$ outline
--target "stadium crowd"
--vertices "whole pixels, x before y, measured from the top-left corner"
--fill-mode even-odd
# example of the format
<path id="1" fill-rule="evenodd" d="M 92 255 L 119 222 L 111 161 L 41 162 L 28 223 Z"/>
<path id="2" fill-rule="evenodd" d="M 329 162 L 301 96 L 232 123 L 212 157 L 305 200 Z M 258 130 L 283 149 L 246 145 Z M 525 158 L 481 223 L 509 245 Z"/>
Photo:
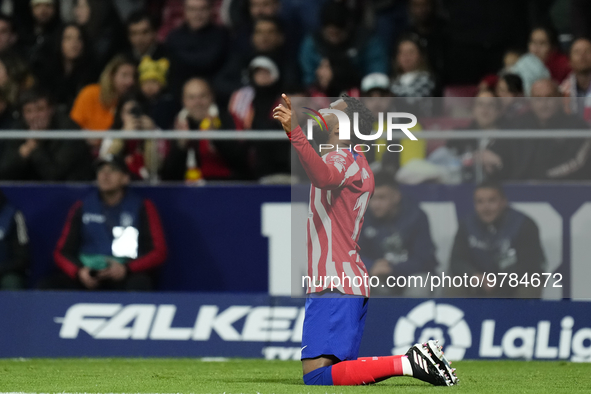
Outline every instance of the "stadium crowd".
<path id="1" fill-rule="evenodd" d="M 270 116 L 282 93 L 298 97 L 329 98 L 345 94 L 362 98 L 374 114 L 404 103 L 425 117 L 412 131 L 448 128 L 472 130 L 588 129 L 591 118 L 591 2 L 583 0 L 122 0 L 0 0 L 0 131 L 13 130 L 127 131 L 172 130 L 195 132 L 206 130 L 278 130 L 281 126 Z M 155 272 L 167 257 L 164 236 L 154 205 L 127 190 L 128 182 L 155 179 L 164 181 L 237 180 L 272 182 L 291 181 L 288 175 L 301 175 L 292 161 L 289 141 L 147 140 L 103 139 L 80 140 L 0 139 L 0 181 L 97 181 L 98 190 L 72 207 L 53 257 L 60 272 L 39 284 L 40 288 L 71 288 L 148 290 L 154 288 Z M 405 149 L 399 154 L 367 153 L 376 174 L 376 194 L 368 210 L 367 226 L 360 240 L 371 253 L 363 257 L 373 275 L 426 272 L 437 266 L 426 214 L 410 199 L 401 194 L 398 183 L 501 181 L 567 181 L 591 179 L 591 139 L 556 139 L 479 141 L 472 139 L 411 143 L 400 141 Z M 523 254 L 536 254 L 535 270 L 544 264 L 537 227 L 530 219 L 509 209 L 502 188 L 491 184 L 475 189 L 475 214 L 461 225 L 453 247 L 451 268 L 476 271 L 505 264 L 522 271 Z M 25 217 L 0 194 L 0 289 L 24 288 L 29 258 Z M 428 98 L 474 96 L 467 116 L 460 122 L 440 116 L 442 110 Z M 508 250 L 491 249 L 490 255 L 477 260 L 467 237 L 481 237 L 496 248 L 498 235 L 511 232 L 517 255 L 508 260 Z M 133 239 L 134 249 L 113 257 L 110 233 L 123 226 L 136 228 L 137 234 L 118 234 L 123 239 Z M 118 223 L 116 217 L 126 217 L 126 224 Z"/>
<path id="2" fill-rule="evenodd" d="M 495 129 L 526 112 L 515 98 L 521 96 L 572 97 L 564 112 L 581 120 L 569 119 L 565 128 L 585 128 L 591 117 L 591 52 L 589 3 L 581 0 L 484 0 L 480 1 L 458 0 L 314 1 L 276 0 L 2 0 L 0 10 L 0 129 L 44 130 L 278 130 L 278 125 L 270 115 L 282 92 L 301 97 L 337 97 L 343 93 L 359 97 L 435 97 L 472 95 L 499 97 L 500 109 L 474 105 L 474 121 L 466 128 Z M 0 180 L 25 181 L 88 181 L 93 179 L 92 161 L 110 154 L 124 157 L 134 180 L 157 179 L 166 181 L 227 180 L 258 180 L 274 174 L 290 174 L 289 146 L 287 142 L 156 141 L 92 140 L 83 144 L 70 141 L 51 142 L 33 139 L 10 141 L 0 140 Z M 547 151 L 551 141 L 519 142 L 541 157 L 551 156 L 552 166 L 534 162 L 534 168 L 523 168 L 508 147 L 491 142 L 485 150 L 468 141 L 448 144 L 446 153 L 438 152 L 430 162 L 440 166 L 454 157 L 463 163 L 482 161 L 487 173 L 502 180 L 521 179 L 588 179 L 590 144 L 584 141 L 561 141 L 562 149 Z M 413 159 L 427 159 L 435 149 L 428 144 L 391 161 L 395 170 Z M 521 119 L 510 127 L 553 128 L 563 122 L 562 109 L 555 108 L 556 118 L 536 125 L 534 119 Z M 411 183 L 424 180 L 419 175 L 411 167 Z M 460 179 L 472 180 L 468 170 Z M 402 173 L 399 180 L 410 178 Z"/>

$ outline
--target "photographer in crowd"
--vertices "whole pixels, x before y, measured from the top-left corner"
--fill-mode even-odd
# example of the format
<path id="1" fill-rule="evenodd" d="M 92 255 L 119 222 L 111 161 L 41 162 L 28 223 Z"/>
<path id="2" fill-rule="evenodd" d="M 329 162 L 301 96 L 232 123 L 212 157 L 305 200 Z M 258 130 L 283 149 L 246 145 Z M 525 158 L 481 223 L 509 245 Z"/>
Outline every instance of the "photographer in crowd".
<path id="1" fill-rule="evenodd" d="M 46 289 L 72 289 L 144 291 L 153 290 L 156 270 L 166 259 L 167 249 L 158 213 L 151 200 L 143 199 L 127 188 L 130 178 L 126 164 L 118 157 L 98 161 L 97 180 L 98 191 L 94 191 L 71 208 L 65 225 L 54 254 L 55 262 L 62 272 L 44 281 L 40 287 Z"/>
<path id="2" fill-rule="evenodd" d="M 101 145 L 99 157 L 119 156 L 123 158 L 130 174 L 133 180 L 145 180 L 149 179 L 151 175 L 155 175 L 159 166 L 161 149 L 158 148 L 164 144 L 156 140 L 142 140 L 104 139 Z M 124 133 L 131 131 L 153 131 L 158 129 L 153 120 L 146 114 L 147 104 L 145 98 L 141 95 L 135 92 L 131 92 L 123 97 L 117 107 L 114 122 L 112 126 L 113 130 L 119 130 Z"/>

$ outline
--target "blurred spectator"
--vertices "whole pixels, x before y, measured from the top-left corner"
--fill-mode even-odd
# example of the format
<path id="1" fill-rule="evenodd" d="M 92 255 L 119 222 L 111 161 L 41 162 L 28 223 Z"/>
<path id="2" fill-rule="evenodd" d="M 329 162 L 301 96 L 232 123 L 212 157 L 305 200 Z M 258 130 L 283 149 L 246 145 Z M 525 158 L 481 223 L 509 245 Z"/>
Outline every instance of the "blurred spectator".
<path id="1" fill-rule="evenodd" d="M 139 11 L 130 15 L 127 21 L 127 35 L 130 45 L 130 49 L 126 52 L 126 56 L 133 59 L 139 64 L 144 57 L 148 55 L 152 60 L 157 60 L 168 57 L 165 47 L 157 41 L 156 31 L 156 27 L 151 17 L 145 12 Z"/>
<path id="2" fill-rule="evenodd" d="M 117 56 L 107 65 L 101 75 L 99 83 L 89 85 L 82 89 L 78 95 L 71 110 L 70 116 L 81 128 L 89 130 L 107 130 L 112 126 L 114 119 L 114 113 L 120 98 L 128 92 L 135 85 L 136 79 L 136 66 L 133 61 L 122 56 Z"/>
<path id="3" fill-rule="evenodd" d="M 525 46 L 529 30 L 528 23 L 528 1 L 522 0 L 443 0 L 443 5 L 449 16 L 448 24 L 450 39 L 447 47 L 445 84 L 476 84 L 485 75 L 497 72 L 501 67 L 501 62 L 504 52 L 511 46 Z"/>
<path id="4" fill-rule="evenodd" d="M 398 44 L 397 51 L 394 58 L 394 80 L 392 84 L 391 89 L 396 97 L 431 97 L 435 89 L 435 81 L 433 76 L 429 71 L 428 65 L 423 48 L 415 35 L 409 35 L 401 39 Z"/>
<path id="5" fill-rule="evenodd" d="M 373 73 L 367 75 L 362 79 L 361 84 L 361 92 L 363 97 L 374 97 L 376 98 L 393 97 L 390 91 L 390 81 L 389 77 L 385 74 L 381 73 Z M 382 110 L 386 110 L 389 106 L 383 107 L 379 106 L 373 109 L 368 107 L 375 115 Z M 369 102 L 365 104 L 371 106 Z"/>
<path id="6" fill-rule="evenodd" d="M 236 130 L 274 130 L 278 127 L 272 116 L 272 110 L 278 103 L 281 92 L 279 81 L 279 71 L 275 63 L 269 58 L 260 56 L 253 59 L 250 65 L 250 84 L 236 91 L 231 97 L 229 105 L 229 112 L 233 119 Z M 290 143 L 281 141 L 258 141 L 251 144 L 252 153 L 250 166 L 254 178 L 258 179 L 264 176 L 281 173 L 289 173 L 290 167 L 289 153 L 290 149 Z"/>
<path id="7" fill-rule="evenodd" d="M 6 98 L 10 104 L 16 104 L 21 90 L 27 89 L 33 86 L 35 80 L 26 63 L 14 53 L 6 53 L 1 55 L 0 56 L 0 88 L 4 93 Z"/>
<path id="8" fill-rule="evenodd" d="M 471 130 L 495 130 L 500 129 L 501 116 L 502 112 L 502 103 L 500 99 L 495 97 L 491 92 L 484 91 L 479 93 L 473 102 L 473 121 L 464 129 Z M 447 141 L 446 145 L 453 155 L 459 159 L 461 164 L 461 178 L 462 182 L 473 182 L 476 176 L 475 172 L 474 161 L 480 159 L 482 155 L 487 155 L 488 151 L 480 151 L 480 141 L 475 139 L 458 139 Z"/>
<path id="9" fill-rule="evenodd" d="M 25 49 L 26 57 L 33 70 L 40 66 L 45 62 L 54 42 L 59 39 L 59 33 L 61 29 L 61 22 L 56 3 L 56 0 L 30 0 L 30 4 L 33 21 L 33 25 L 31 29 L 27 31 L 23 31 L 20 35 L 19 45 L 22 45 Z"/>
<path id="10" fill-rule="evenodd" d="M 446 21 L 441 16 L 437 0 L 410 0 L 408 5 L 409 15 L 409 25 L 405 34 L 411 33 L 416 35 L 424 48 L 431 69 L 439 76 L 443 74 L 445 59 L 445 49 L 449 39 Z"/>
<path id="11" fill-rule="evenodd" d="M 28 234 L 24 216 L 21 211 L 13 207 L 0 189 L 0 290 L 17 290 L 24 289 L 26 284 L 26 277 L 29 267 L 30 259 Z"/>
<path id="12" fill-rule="evenodd" d="M 558 38 L 558 34 L 552 27 L 546 26 L 535 27 L 531 32 L 529 43 L 529 53 L 533 54 L 539 58 L 545 65 L 549 71 L 552 79 L 560 83 L 567 77 L 571 70 L 568 57 L 560 51 Z"/>
<path id="13" fill-rule="evenodd" d="M 145 56 L 138 67 L 140 89 L 147 102 L 147 114 L 153 119 L 155 123 L 160 129 L 167 130 L 171 128 L 178 108 L 176 101 L 167 88 L 167 79 L 169 64 L 168 59 L 162 58 L 156 61 L 147 56 Z"/>
<path id="14" fill-rule="evenodd" d="M 289 87 L 299 84 L 299 70 L 293 52 L 286 44 L 281 22 L 277 19 L 269 17 L 261 17 L 254 22 L 254 29 L 250 37 L 250 44 L 247 48 L 237 51 L 230 57 L 223 70 L 217 75 L 215 83 L 216 95 L 221 102 L 226 102 L 232 92 L 247 84 L 249 74 L 248 67 L 253 58 L 260 56 L 266 56 L 272 59 L 278 66 L 281 78 L 281 85 Z"/>
<path id="15" fill-rule="evenodd" d="M 412 141 L 406 138 L 399 141 L 388 141 L 386 137 L 387 123 L 387 113 L 395 110 L 396 100 L 390 90 L 390 78 L 385 74 L 377 73 L 373 73 L 364 77 L 361 83 L 361 87 L 362 101 L 375 117 L 374 130 L 378 130 L 381 126 L 383 132 L 382 136 L 375 141 L 376 144 L 382 144 L 385 146 L 392 143 L 400 143 L 403 147 L 402 152 L 390 152 L 385 149 L 373 149 L 366 153 L 366 157 L 372 165 L 372 169 L 380 169 L 394 172 L 398 169 L 414 159 L 424 159 L 426 154 L 426 140 L 420 139 L 416 141 Z M 413 134 L 422 130 L 421 124 L 417 125 L 409 129 Z M 382 120 L 383 124 L 379 124 L 379 113 L 383 114 Z"/>
<path id="16" fill-rule="evenodd" d="M 272 110 L 278 100 L 281 93 L 279 83 L 280 75 L 278 67 L 272 60 L 267 57 L 260 56 L 253 59 L 249 66 L 249 85 L 242 88 L 235 92 L 232 96 L 229 105 L 229 111 L 238 130 L 261 129 L 267 129 L 272 130 L 276 129 L 276 121 L 271 117 Z"/>
<path id="17" fill-rule="evenodd" d="M 69 110 L 78 94 L 83 87 L 96 80 L 97 74 L 88 42 L 81 29 L 76 24 L 66 24 L 62 30 L 60 40 L 56 41 L 54 49 L 51 53 L 52 55 L 42 67 L 36 71 L 38 76 L 39 84 L 49 91 L 54 92 L 56 104 L 65 109 Z"/>
<path id="18" fill-rule="evenodd" d="M 500 100 L 494 96 L 494 94 L 488 91 L 481 91 L 473 101 L 473 105 L 472 112 L 473 118 L 469 125 L 464 130 L 494 130 L 499 129 L 499 122 L 502 109 Z M 458 140 L 451 140 L 447 141 L 446 146 L 457 156 L 461 158 L 466 156 L 470 156 L 479 149 L 479 141 L 474 139 Z"/>
<path id="19" fill-rule="evenodd" d="M 12 51 L 16 44 L 18 39 L 18 36 L 15 30 L 13 22 L 11 18 L 4 14 L 0 14 L 0 54 L 3 54 L 7 52 Z"/>
<path id="20" fill-rule="evenodd" d="M 165 42 L 171 31 L 181 26 L 185 21 L 185 0 L 148 0 L 149 3 L 153 3 L 147 7 L 159 23 L 158 38 L 159 42 Z M 227 3 L 227 0 L 209 0 L 211 7 L 211 22 L 217 25 L 226 25 L 219 17 L 220 10 L 223 1 Z"/>
<path id="21" fill-rule="evenodd" d="M 506 180 L 563 180 L 590 179 L 590 172 L 591 140 L 573 139 L 559 139 L 507 140 L 500 140 L 493 142 L 489 148 L 485 162 L 485 169 L 495 178 Z M 562 101 L 556 84 L 552 80 L 547 79 L 537 81 L 532 88 L 531 111 L 521 117 L 516 119 L 512 126 L 518 129 L 534 130 L 563 129 L 589 129 L 588 125 L 577 116 L 564 113 Z"/>
<path id="22" fill-rule="evenodd" d="M 25 140 L 12 140 L 6 143 L 5 152 L 0 159 L 0 179 L 7 180 L 34 181 L 87 181 L 92 179 L 92 159 L 86 143 L 82 140 L 56 140 L 29 139 Z M 22 123 L 15 124 L 15 129 L 22 130 L 40 131 L 49 130 L 74 130 L 78 127 L 63 113 L 56 110 L 49 94 L 34 89 L 23 92 L 21 99 L 21 111 Z"/>
<path id="23" fill-rule="evenodd" d="M 358 87 L 359 83 L 358 73 L 347 57 L 340 57 L 334 55 L 327 58 L 323 58 L 319 64 L 315 72 L 316 78 L 314 82 L 308 89 L 308 94 L 312 97 L 340 97 L 341 93 L 346 93 L 352 97 L 357 97 L 360 95 Z"/>
<path id="24" fill-rule="evenodd" d="M 243 143 L 238 141 L 177 140 L 171 141 L 170 150 L 163 164 L 161 174 L 162 180 L 171 181 L 185 181 L 190 182 L 202 179 L 208 180 L 233 179 L 244 177 L 243 171 L 245 164 L 245 148 Z M 204 79 L 191 79 L 185 83 L 183 94 L 183 110 L 178 114 L 175 130 L 208 131 L 220 129 L 222 125 L 210 86 Z"/>
<path id="25" fill-rule="evenodd" d="M 500 73 L 507 73 L 518 61 L 524 54 L 524 51 L 518 48 L 510 48 L 504 53 L 503 58 L 503 67 Z"/>
<path id="26" fill-rule="evenodd" d="M 356 27 L 353 23 L 354 17 L 344 4 L 328 1 L 323 7 L 321 13 L 321 26 L 320 30 L 304 38 L 300 51 L 299 59 L 303 75 L 303 82 L 307 87 L 315 81 L 315 73 L 323 58 L 338 59 L 348 57 L 352 64 L 364 75 L 374 72 L 388 73 L 388 58 L 386 49 L 381 40 L 362 27 Z"/>
<path id="27" fill-rule="evenodd" d="M 81 201 L 76 202 L 70 211 L 61 236 L 54 252 L 54 260 L 63 273 L 45 281 L 40 287 L 47 289 L 74 289 L 148 291 L 154 289 L 156 270 L 166 259 L 167 249 L 158 213 L 153 203 L 149 200 L 141 198 L 128 188 L 130 178 L 125 163 L 119 158 L 103 159 L 98 163 L 97 178 L 98 190 L 91 193 Z"/>
<path id="28" fill-rule="evenodd" d="M 93 54 L 97 62 L 98 67 L 101 68 L 115 55 L 124 49 L 125 42 L 122 38 L 125 34 L 123 26 L 112 0 L 76 0 L 76 5 L 74 9 L 75 17 L 75 22 L 82 28 L 92 44 Z"/>
<path id="29" fill-rule="evenodd" d="M 516 74 L 521 78 L 523 85 L 524 95 L 529 97 L 531 94 L 532 85 L 538 80 L 550 78 L 551 76 L 549 71 L 541 60 L 536 55 L 528 53 L 519 58 L 517 62 L 507 70 L 510 73 Z"/>
<path id="30" fill-rule="evenodd" d="M 368 270 L 370 275 L 381 277 L 381 283 L 385 283 L 386 277 L 393 275 L 414 275 L 433 271 L 438 264 L 435 255 L 435 247 L 431 238 L 429 224 L 426 214 L 422 211 L 414 200 L 402 194 L 392 174 L 385 172 L 375 174 L 375 191 L 369 203 L 368 210 L 364 218 L 364 225 L 358 242 L 360 249 L 360 255 Z M 378 294 L 402 295 L 401 288 L 383 288 L 376 287 L 372 291 L 376 290 Z"/>
<path id="31" fill-rule="evenodd" d="M 223 28 L 212 24 L 211 17 L 211 6 L 209 0 L 185 0 L 185 21 L 183 25 L 170 33 L 166 42 L 170 52 L 171 69 L 170 80 L 171 90 L 175 95 L 180 92 L 185 81 L 192 77 L 200 77 L 211 80 L 222 67 L 226 58 L 228 45 L 228 32 Z"/>
<path id="32" fill-rule="evenodd" d="M 570 52 L 570 63 L 572 72 L 559 88 L 564 96 L 571 98 L 568 102 L 570 112 L 577 113 L 587 121 L 591 123 L 591 40 L 584 38 L 579 38 L 573 42 Z"/>
<path id="33" fill-rule="evenodd" d="M 162 0 L 162 11 L 158 13 L 161 18 L 160 27 L 157 34 L 158 36 L 158 41 L 163 42 L 165 41 L 172 30 L 176 29 L 182 25 L 185 19 L 185 0 Z"/>
<path id="34" fill-rule="evenodd" d="M 475 211 L 461 222 L 455 237 L 450 260 L 450 275 L 482 276 L 485 272 L 494 273 L 517 273 L 520 279 L 525 274 L 543 273 L 546 262 L 541 246 L 538 227 L 532 219 L 520 212 L 510 208 L 502 187 L 494 183 L 483 183 L 476 187 L 474 194 L 474 203 Z M 453 288 L 449 293 L 457 296 L 524 297 L 540 297 L 541 287 L 526 287 L 512 288 L 508 286 L 487 286 L 488 282 L 485 278 L 483 287 L 463 287 Z"/>
<path id="35" fill-rule="evenodd" d="M 495 90 L 496 96 L 500 98 L 503 113 L 502 114 L 503 119 L 505 122 L 509 121 L 522 114 L 526 111 L 527 107 L 525 100 L 521 98 L 524 96 L 523 88 L 523 84 L 521 79 L 518 75 L 509 73 L 501 74 L 500 76 Z"/>
<path id="36" fill-rule="evenodd" d="M 473 182 L 476 177 L 477 168 L 474 163 L 484 161 L 484 165 L 494 165 L 499 164 L 491 159 L 497 159 L 496 155 L 487 150 L 481 150 L 480 145 L 481 140 L 475 139 L 453 139 L 447 141 L 445 145 L 434 150 L 429 157 L 429 161 L 439 167 L 443 173 L 442 181 L 445 183 L 456 184 L 464 182 Z M 496 98 L 492 92 L 488 91 L 481 91 L 472 102 L 472 120 L 468 126 L 459 130 L 482 130 L 482 131 L 499 129 L 502 110 L 502 104 L 500 99 Z"/>
<path id="37" fill-rule="evenodd" d="M 287 47 L 292 50 L 286 52 L 292 59 L 291 61 L 297 63 L 297 50 L 300 46 L 301 40 L 305 29 L 300 20 L 298 13 L 292 14 L 284 12 L 283 7 L 288 2 L 277 0 L 231 0 L 228 9 L 231 19 L 229 25 L 232 30 L 232 46 L 230 50 L 233 52 L 244 52 L 244 48 L 250 47 L 252 42 L 251 38 L 255 32 L 255 26 L 259 19 L 271 19 L 277 21 L 280 27 L 282 39 Z M 310 12 L 312 12 L 311 8 L 319 7 L 307 0 L 307 4 L 303 6 Z M 280 59 L 273 59 L 277 61 Z"/>
<path id="38" fill-rule="evenodd" d="M 123 158 L 130 174 L 134 180 L 145 180 L 149 179 L 151 174 L 156 174 L 160 163 L 159 156 L 158 141 L 154 140 L 117 140 L 105 139 L 101 146 L 100 153 L 100 157 L 119 156 Z M 120 99 L 115 114 L 115 118 L 112 127 L 113 130 L 130 131 L 152 131 L 158 129 L 154 122 L 146 113 L 147 106 L 142 96 L 134 92 L 131 92 Z"/>

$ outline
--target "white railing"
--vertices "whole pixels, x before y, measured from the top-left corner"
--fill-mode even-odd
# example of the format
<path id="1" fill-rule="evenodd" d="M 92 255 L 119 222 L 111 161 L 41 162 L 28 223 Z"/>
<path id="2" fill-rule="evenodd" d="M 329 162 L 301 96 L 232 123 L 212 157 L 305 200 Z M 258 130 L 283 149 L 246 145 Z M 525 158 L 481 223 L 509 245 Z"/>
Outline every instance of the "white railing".
<path id="1" fill-rule="evenodd" d="M 205 131 L 93 131 L 62 130 L 41 131 L 13 130 L 9 131 L 0 131 L 0 140 L 11 139 L 125 139 L 152 140 L 156 139 L 171 140 L 179 139 L 196 140 L 286 140 L 285 132 L 281 131 L 256 130 L 244 131 L 227 130 Z M 448 130 L 424 131 L 413 133 L 420 139 L 430 140 L 453 139 L 531 139 L 578 138 L 591 138 L 591 130 L 521 130 L 498 130 L 490 131 L 468 130 Z M 394 138 L 404 138 L 403 132 L 394 132 Z"/>
<path id="2" fill-rule="evenodd" d="M 0 131 L 0 140 L 29 139 L 65 139 L 69 140 L 78 139 L 86 140 L 107 139 L 146 140 L 210 140 L 243 141 L 247 140 L 254 141 L 288 141 L 284 131 L 254 130 L 245 131 L 227 130 L 203 131 L 106 131 L 61 130 L 43 131 L 13 130 L 11 131 Z M 520 130 L 493 130 L 489 131 L 473 130 L 448 130 L 422 131 L 414 133 L 417 138 L 427 140 L 450 140 L 475 139 L 479 141 L 479 148 L 485 148 L 491 139 L 582 139 L 591 138 L 591 130 L 567 130 L 563 129 L 549 130 Z M 484 179 L 483 169 L 480 163 L 476 163 L 476 177 L 477 181 Z M 402 132 L 394 132 L 393 138 L 406 138 Z M 156 172 L 152 171 L 151 182 L 157 182 Z M 156 169 L 156 161 L 150 166 Z M 371 145 L 372 141 L 364 141 L 363 142 Z M 157 155 L 153 154 L 154 161 Z M 152 149 L 156 149 L 155 144 Z"/>

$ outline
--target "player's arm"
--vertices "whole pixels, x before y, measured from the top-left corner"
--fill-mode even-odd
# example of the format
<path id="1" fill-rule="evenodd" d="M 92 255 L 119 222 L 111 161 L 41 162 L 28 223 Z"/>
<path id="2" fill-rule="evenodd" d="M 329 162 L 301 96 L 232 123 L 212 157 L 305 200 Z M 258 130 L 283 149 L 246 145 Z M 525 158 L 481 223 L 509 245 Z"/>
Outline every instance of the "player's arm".
<path id="1" fill-rule="evenodd" d="M 334 189 L 340 187 L 343 183 L 345 179 L 345 173 L 344 168 L 324 162 L 314 149 L 305 136 L 299 125 L 292 130 L 292 119 L 294 124 L 298 124 L 296 116 L 292 111 L 291 101 L 284 93 L 282 96 L 286 105 L 280 105 L 273 110 L 273 117 L 281 122 L 284 129 L 296 151 L 299 157 L 303 167 L 312 183 L 316 187 L 323 189 Z"/>

